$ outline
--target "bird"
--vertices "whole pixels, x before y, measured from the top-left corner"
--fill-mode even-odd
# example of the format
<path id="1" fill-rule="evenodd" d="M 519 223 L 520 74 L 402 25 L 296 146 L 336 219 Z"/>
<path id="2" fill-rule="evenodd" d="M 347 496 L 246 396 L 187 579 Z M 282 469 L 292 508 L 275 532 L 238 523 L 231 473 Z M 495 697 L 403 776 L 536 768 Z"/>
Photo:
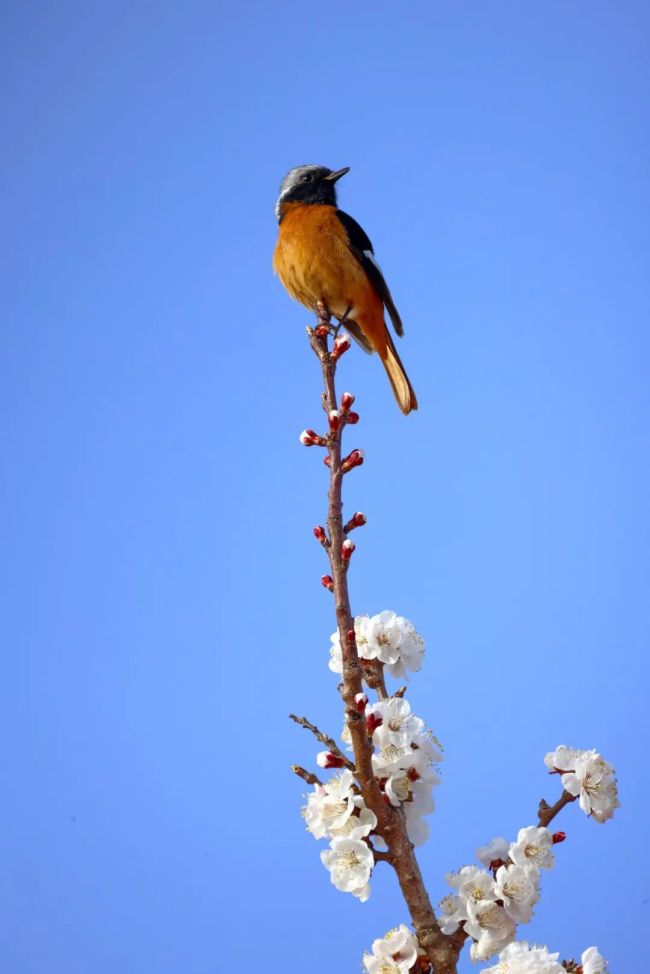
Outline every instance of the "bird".
<path id="1" fill-rule="evenodd" d="M 291 169 L 282 180 L 275 210 L 278 223 L 278 237 L 273 260 L 274 271 L 291 297 L 315 312 L 322 305 L 339 321 L 367 353 L 377 352 L 385 368 L 400 410 L 406 414 L 418 408 L 417 398 L 396 349 L 384 317 L 386 310 L 397 335 L 403 336 L 403 325 L 368 236 L 355 219 L 337 207 L 336 182 L 349 171 L 350 166 L 335 170 L 319 165 L 303 165 Z"/>

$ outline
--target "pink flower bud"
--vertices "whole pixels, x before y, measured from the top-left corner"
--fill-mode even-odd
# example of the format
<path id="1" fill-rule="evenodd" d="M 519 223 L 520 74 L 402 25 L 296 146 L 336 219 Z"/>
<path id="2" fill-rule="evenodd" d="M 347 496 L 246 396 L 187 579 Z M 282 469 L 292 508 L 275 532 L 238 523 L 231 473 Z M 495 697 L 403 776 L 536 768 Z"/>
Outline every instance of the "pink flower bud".
<path id="1" fill-rule="evenodd" d="M 329 575 L 323 575 L 321 578 L 321 584 L 330 591 L 333 591 L 334 585 L 332 577 Z"/>
<path id="2" fill-rule="evenodd" d="M 330 354 L 330 360 L 335 361 L 341 357 L 350 347 L 350 338 L 344 333 L 342 333 L 335 339 L 333 348 Z"/>
<path id="3" fill-rule="evenodd" d="M 310 446 L 317 445 L 322 446 L 326 445 L 326 440 L 313 430 L 311 429 L 306 429 L 301 433 L 299 438 L 301 443 L 306 446 Z"/>
<path id="4" fill-rule="evenodd" d="M 329 325 L 319 325 L 314 329 L 314 333 L 317 337 L 322 338 L 327 338 L 330 332 Z"/>
<path id="5" fill-rule="evenodd" d="M 347 414 L 347 423 L 351 425 L 356 425 L 359 421 L 360 418 L 358 413 L 350 410 Z"/>
<path id="6" fill-rule="evenodd" d="M 359 693 L 355 695 L 355 705 L 356 709 L 359 713 L 363 713 L 365 709 L 368 704 L 368 696 L 364 693 Z"/>
<path id="7" fill-rule="evenodd" d="M 328 454 L 327 456 L 323 458 L 323 462 L 328 468 L 331 467 L 331 458 Z"/>
<path id="8" fill-rule="evenodd" d="M 349 392 L 344 392 L 341 398 L 341 407 L 343 412 L 347 412 L 355 400 L 355 396 Z"/>
<path id="9" fill-rule="evenodd" d="M 383 724 L 383 718 L 372 712 L 367 715 L 366 720 L 366 724 L 368 732 L 371 736 L 373 734 L 375 729 L 376 729 Z"/>
<path id="10" fill-rule="evenodd" d="M 326 541 L 326 534 L 325 530 L 322 526 L 318 525 L 314 527 L 313 532 L 314 535 L 317 540 L 322 543 Z"/>
<path id="11" fill-rule="evenodd" d="M 346 534 L 358 527 L 363 526 L 368 522 L 365 516 L 362 512 L 356 512 L 344 526 L 343 530 Z"/>
<path id="12" fill-rule="evenodd" d="M 566 837 L 566 832 L 559 831 L 552 834 L 552 840 L 553 844 L 557 844 L 565 841 Z"/>
<path id="13" fill-rule="evenodd" d="M 341 553 L 342 558 L 346 561 L 350 559 L 356 547 L 354 543 L 350 539 L 346 539 L 342 544 Z"/>
<path id="14" fill-rule="evenodd" d="M 335 756 L 332 752 L 326 751 L 322 751 L 317 754 L 316 761 L 319 767 L 326 769 L 339 768 L 344 767 L 345 763 L 345 759 Z"/>
<path id="15" fill-rule="evenodd" d="M 345 473 L 357 466 L 363 465 L 364 460 L 364 456 L 362 451 L 357 449 L 352 451 L 344 460 L 341 467 L 342 472 Z"/>
<path id="16" fill-rule="evenodd" d="M 330 429 L 335 432 L 339 429 L 341 421 L 340 415 L 338 410 L 330 410 L 328 417 Z"/>

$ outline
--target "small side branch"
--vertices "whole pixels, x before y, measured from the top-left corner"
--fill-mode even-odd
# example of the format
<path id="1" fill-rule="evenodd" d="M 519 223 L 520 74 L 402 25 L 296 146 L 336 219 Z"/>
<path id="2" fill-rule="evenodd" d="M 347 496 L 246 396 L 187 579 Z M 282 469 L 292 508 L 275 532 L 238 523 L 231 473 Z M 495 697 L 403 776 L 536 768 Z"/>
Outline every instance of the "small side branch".
<path id="1" fill-rule="evenodd" d="M 574 796 L 564 790 L 561 796 L 555 804 L 550 805 L 543 799 L 540 801 L 538 809 L 538 818 L 539 826 L 547 827 L 549 824 L 564 807 L 576 800 L 578 796 Z"/>
<path id="2" fill-rule="evenodd" d="M 348 759 L 339 747 L 333 738 L 325 734 L 305 717 L 299 717 L 293 714 L 289 714 L 290 719 L 300 726 L 310 731 L 316 738 L 321 743 L 333 754 L 342 761 L 345 767 L 354 773 L 355 769 L 354 763 Z"/>
<path id="3" fill-rule="evenodd" d="M 322 786 L 323 784 L 316 775 L 297 765 L 291 765 L 291 771 L 310 785 L 318 785 Z"/>

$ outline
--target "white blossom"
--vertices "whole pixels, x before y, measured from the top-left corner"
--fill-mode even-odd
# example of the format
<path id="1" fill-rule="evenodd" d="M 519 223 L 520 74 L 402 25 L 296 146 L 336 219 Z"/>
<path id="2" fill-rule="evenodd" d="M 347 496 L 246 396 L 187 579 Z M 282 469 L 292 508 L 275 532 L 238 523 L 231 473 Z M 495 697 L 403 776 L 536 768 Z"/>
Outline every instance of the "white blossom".
<path id="1" fill-rule="evenodd" d="M 418 808 L 416 804 L 407 802 L 404 806 L 406 830 L 408 838 L 412 842 L 414 846 L 421 846 L 428 840 L 430 830 L 428 823 L 421 818 L 422 813 Z"/>
<path id="2" fill-rule="evenodd" d="M 601 824 L 613 816 L 614 811 L 619 804 L 616 780 L 613 767 L 595 751 L 582 753 L 576 761 L 574 770 L 562 776 L 563 788 L 572 795 L 579 796 L 579 804 L 581 809 Z"/>
<path id="3" fill-rule="evenodd" d="M 400 654 L 403 672 L 396 672 L 400 664 L 396 664 L 390 671 L 395 678 L 406 675 L 405 669 L 415 673 L 421 669 L 425 648 L 424 640 L 409 621 L 403 617 L 399 617 L 402 634 L 400 644 Z"/>
<path id="4" fill-rule="evenodd" d="M 349 725 L 346 718 L 344 722 L 343 727 L 341 731 L 340 738 L 346 746 L 346 750 L 353 753 L 353 748 L 351 732 Z"/>
<path id="5" fill-rule="evenodd" d="M 561 745 L 552 752 L 547 753 L 544 759 L 546 766 L 553 771 L 560 772 L 563 788 L 574 797 L 579 797 L 579 804 L 582 810 L 600 824 L 612 817 L 615 810 L 619 805 L 617 784 L 613 766 L 594 750 L 587 751 Z"/>
<path id="6" fill-rule="evenodd" d="M 464 865 L 459 871 L 448 873 L 445 878 L 448 884 L 457 890 L 462 899 L 467 900 L 471 899 L 476 902 L 486 899 L 496 900 L 496 896 L 493 879 L 485 870 L 473 865 Z"/>
<path id="7" fill-rule="evenodd" d="M 465 932 L 476 941 L 470 946 L 470 957 L 472 961 L 483 960 L 487 959 L 513 939 L 515 934 L 515 923 L 507 914 L 504 909 L 493 900 L 467 900 L 467 906 L 468 918 L 464 925 Z"/>
<path id="8" fill-rule="evenodd" d="M 411 708 L 408 700 L 398 697 L 390 697 L 385 700 L 377 702 L 366 708 L 366 718 L 370 715 L 382 721 L 373 732 L 373 740 L 380 748 L 388 743 L 401 748 L 407 746 L 423 731 L 425 726 L 423 721 L 411 713 Z"/>
<path id="9" fill-rule="evenodd" d="M 524 866 L 513 864 L 501 866 L 497 871 L 495 879 L 496 883 L 497 896 L 503 903 L 506 912 L 516 923 L 529 922 L 532 916 L 533 908 L 539 897 L 539 869 L 535 866 Z"/>
<path id="10" fill-rule="evenodd" d="M 414 751 L 410 746 L 402 747 L 398 747 L 387 742 L 372 754 L 372 765 L 375 776 L 379 778 L 386 778 L 395 773 L 408 769 Z"/>
<path id="11" fill-rule="evenodd" d="M 581 956 L 581 962 L 583 970 L 583 974 L 607 974 L 608 968 L 607 963 L 598 951 L 597 947 L 591 946 L 584 951 Z"/>
<path id="12" fill-rule="evenodd" d="M 364 617 L 361 626 L 362 656 L 367 659 L 376 659 L 385 664 L 394 664 L 399 658 L 399 650 L 402 633 L 400 619 L 394 611 L 385 610 L 374 616 L 370 617 Z"/>
<path id="13" fill-rule="evenodd" d="M 406 676 L 406 670 L 415 671 L 420 669 L 424 652 L 424 642 L 409 621 L 392 611 L 386 610 L 372 617 L 365 615 L 355 617 L 355 632 L 357 651 L 361 658 L 369 660 L 375 659 L 384 664 L 388 673 L 396 678 Z M 338 630 L 331 637 L 329 669 L 337 673 L 342 673 L 342 654 Z"/>
<path id="14" fill-rule="evenodd" d="M 370 884 L 365 884 L 364 886 L 350 890 L 351 893 L 362 902 L 366 902 L 370 895 Z"/>
<path id="15" fill-rule="evenodd" d="M 413 771 L 413 780 L 421 779 L 428 780 L 432 787 L 440 782 L 440 778 L 433 769 L 432 765 L 436 764 L 442 760 L 442 755 L 433 742 L 432 737 L 427 731 L 416 734 L 409 744 L 399 747 L 387 740 L 380 733 L 382 727 L 375 729 L 374 736 L 378 749 L 372 756 L 373 769 L 377 777 L 383 778 L 400 771 Z"/>
<path id="16" fill-rule="evenodd" d="M 377 819 L 374 813 L 366 807 L 362 799 L 358 798 L 355 801 L 359 810 L 347 817 L 342 825 L 336 828 L 331 828 L 329 834 L 333 837 L 339 836 L 354 839 L 361 839 L 367 837 L 377 824 Z"/>
<path id="17" fill-rule="evenodd" d="M 509 857 L 514 863 L 520 866 L 528 866 L 533 865 L 539 868 L 551 868 L 554 863 L 554 856 L 551 850 L 553 845 L 552 833 L 545 827 L 530 826 L 519 830 L 516 842 L 511 843 L 504 859 Z"/>
<path id="18" fill-rule="evenodd" d="M 559 745 L 553 752 L 549 752 L 545 755 L 544 762 L 551 772 L 558 771 L 562 773 L 573 770 L 577 759 L 584 752 L 579 749 L 568 747 L 565 745 Z"/>
<path id="19" fill-rule="evenodd" d="M 483 869 L 473 865 L 462 867 L 456 877 L 453 885 L 457 885 L 458 893 L 463 901 L 477 903 L 484 901 L 497 900 L 496 886 L 494 880 L 490 874 Z"/>
<path id="20" fill-rule="evenodd" d="M 336 673 L 342 673 L 342 650 L 340 642 L 340 634 L 338 630 L 331 635 L 330 657 L 329 668 Z M 364 628 L 369 616 L 357 616 L 354 621 L 355 637 L 358 655 L 362 658 L 369 658 L 365 652 L 366 640 L 364 634 Z"/>
<path id="21" fill-rule="evenodd" d="M 509 854 L 510 844 L 504 837 L 497 837 L 490 842 L 480 847 L 476 851 L 476 858 L 485 866 L 489 868 L 492 862 L 500 860 L 506 861 Z"/>
<path id="22" fill-rule="evenodd" d="M 497 964 L 488 968 L 483 968 L 480 974 L 566 974 L 565 968 L 558 962 L 558 953 L 550 954 L 546 946 L 531 946 L 526 942 L 512 942 L 501 950 Z"/>
<path id="23" fill-rule="evenodd" d="M 415 963 L 418 955 L 418 945 L 415 937 L 403 923 L 400 926 L 390 931 L 384 937 L 374 941 L 372 947 L 372 954 L 368 953 L 364 954 L 363 963 L 366 971 L 370 974 L 406 974 Z"/>
<path id="24" fill-rule="evenodd" d="M 320 839 L 331 836 L 337 830 L 342 828 L 355 809 L 355 795 L 352 788 L 353 782 L 352 772 L 345 770 L 339 775 L 333 776 L 324 786 L 316 785 L 314 791 L 307 796 L 307 803 L 302 812 L 308 829 L 316 839 Z"/>
<path id="25" fill-rule="evenodd" d="M 341 837 L 336 837 L 331 840 L 330 848 L 321 852 L 321 861 L 330 872 L 332 883 L 340 890 L 345 892 L 364 893 L 374 864 L 374 858 L 371 851 L 364 841 Z M 358 898 L 367 898 L 367 894 Z"/>
<path id="26" fill-rule="evenodd" d="M 456 894 L 449 894 L 440 901 L 439 908 L 439 925 L 442 932 L 447 935 L 452 934 L 456 932 L 461 922 L 467 919 L 466 903 Z"/>

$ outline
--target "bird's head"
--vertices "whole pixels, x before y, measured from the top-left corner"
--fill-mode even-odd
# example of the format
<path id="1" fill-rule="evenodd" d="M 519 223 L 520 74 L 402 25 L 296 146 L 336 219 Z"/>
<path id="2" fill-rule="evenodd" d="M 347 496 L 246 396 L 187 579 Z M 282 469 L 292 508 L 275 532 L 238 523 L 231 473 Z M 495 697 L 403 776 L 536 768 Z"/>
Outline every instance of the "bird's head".
<path id="1" fill-rule="evenodd" d="M 338 179 L 349 171 L 349 166 L 335 171 L 326 167 L 315 165 L 303 165 L 290 170 L 283 179 L 280 187 L 280 191 L 275 210 L 279 222 L 282 218 L 285 205 L 290 202 L 294 202 L 306 204 L 323 204 L 336 205 L 336 195 L 335 184 Z"/>

